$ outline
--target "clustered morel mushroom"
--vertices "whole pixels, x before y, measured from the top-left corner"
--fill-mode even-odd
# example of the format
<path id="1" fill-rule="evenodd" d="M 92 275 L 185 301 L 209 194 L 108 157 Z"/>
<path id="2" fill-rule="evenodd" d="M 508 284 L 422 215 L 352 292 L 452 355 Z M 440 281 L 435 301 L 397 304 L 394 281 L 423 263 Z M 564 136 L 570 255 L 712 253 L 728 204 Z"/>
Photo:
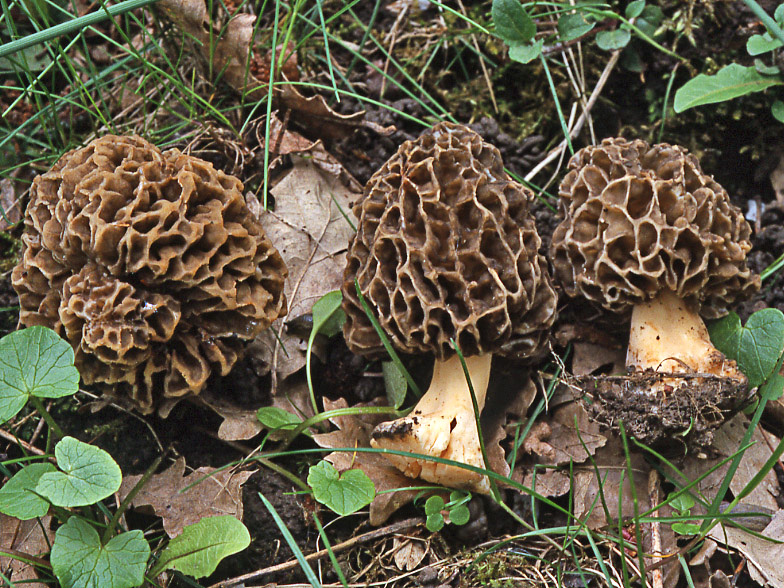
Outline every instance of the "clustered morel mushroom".
<path id="1" fill-rule="evenodd" d="M 451 341 L 455 341 L 465 359 L 480 411 L 484 405 L 493 352 L 524 359 L 538 352 L 556 315 L 556 299 L 544 258 L 537 253 L 541 243 L 528 208 L 533 194 L 505 174 L 499 151 L 465 126 L 441 122 L 414 141 L 407 141 L 367 183 L 362 199 L 352 209 L 359 220 L 356 235 L 350 244 L 343 286 L 346 342 L 355 353 L 378 357 L 386 352 L 356 293 L 355 282 L 395 348 L 406 354 L 433 354 L 437 358 L 430 387 L 409 416 L 379 425 L 372 434 L 372 446 L 449 459 L 480 468 L 484 466 L 471 397 L 464 372 Z M 470 470 L 409 456 L 386 455 L 406 475 L 449 486 L 489 492 L 488 478 Z"/>
<path id="2" fill-rule="evenodd" d="M 212 372 L 229 373 L 243 347 L 243 341 L 252 338 L 287 310 L 282 287 L 287 273 L 284 263 L 245 204 L 242 182 L 206 162 L 173 149 L 163 152 L 140 137 L 105 136 L 64 155 L 50 171 L 34 179 L 26 212 L 22 259 L 11 276 L 20 301 L 20 323 L 25 326 L 44 325 L 54 329 L 72 344 L 83 382 L 102 385 L 109 393 L 129 395 L 138 409 L 148 413 L 163 400 L 199 393 Z"/>
<path id="3" fill-rule="evenodd" d="M 615 138 L 580 150 L 570 161 L 569 170 L 560 187 L 560 210 L 564 218 L 553 234 L 551 256 L 555 275 L 569 296 L 581 296 L 606 309 L 632 318 L 627 360 L 630 377 L 597 379 L 585 390 L 596 399 L 592 406 L 595 416 L 613 426 L 623 419 L 626 430 L 643 442 L 654 444 L 686 434 L 694 445 L 707 445 L 712 439 L 712 430 L 748 399 L 747 380 L 737 367 L 711 344 L 703 318 L 724 316 L 733 304 L 747 298 L 759 289 L 760 281 L 746 266 L 745 256 L 750 249 L 750 227 L 739 209 L 732 204 L 726 191 L 701 169 L 697 159 L 681 147 Z"/>

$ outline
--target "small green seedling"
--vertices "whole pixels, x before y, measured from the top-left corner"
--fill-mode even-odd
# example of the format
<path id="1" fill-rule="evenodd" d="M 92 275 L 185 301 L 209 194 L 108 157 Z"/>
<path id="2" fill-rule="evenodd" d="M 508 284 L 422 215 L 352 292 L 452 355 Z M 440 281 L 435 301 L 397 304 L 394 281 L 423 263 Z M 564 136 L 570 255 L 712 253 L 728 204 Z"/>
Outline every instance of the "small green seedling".
<path id="1" fill-rule="evenodd" d="M 676 511 L 676 515 L 682 517 L 687 517 L 691 515 L 690 510 L 695 504 L 695 500 L 689 495 L 684 493 L 672 498 L 669 502 L 670 506 Z M 673 532 L 682 535 L 694 535 L 700 533 L 700 525 L 695 523 L 677 522 L 671 525 Z"/>
<path id="2" fill-rule="evenodd" d="M 470 520 L 470 512 L 467 504 L 471 498 L 471 493 L 463 491 L 451 491 L 449 501 L 445 503 L 443 498 L 439 495 L 430 496 L 425 503 L 426 525 L 427 529 L 432 532 L 438 532 L 448 523 L 460 526 L 464 525 Z"/>

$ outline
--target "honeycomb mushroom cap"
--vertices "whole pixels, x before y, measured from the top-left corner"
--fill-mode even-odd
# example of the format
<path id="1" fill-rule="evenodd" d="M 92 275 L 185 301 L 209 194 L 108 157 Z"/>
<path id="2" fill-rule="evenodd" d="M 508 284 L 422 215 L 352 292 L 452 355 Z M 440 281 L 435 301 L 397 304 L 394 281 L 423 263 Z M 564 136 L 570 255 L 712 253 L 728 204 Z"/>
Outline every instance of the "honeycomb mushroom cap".
<path id="1" fill-rule="evenodd" d="M 661 289 L 669 289 L 707 318 L 717 318 L 726 314 L 735 302 L 746 299 L 759 289 L 760 281 L 746 265 L 746 255 L 751 248 L 750 227 L 740 210 L 732 204 L 726 191 L 701 169 L 697 159 L 681 147 L 667 144 L 650 145 L 644 141 L 613 138 L 580 150 L 569 162 L 569 171 L 560 186 L 560 209 L 564 219 L 552 234 L 551 255 L 555 275 L 571 297 L 580 295 L 610 311 L 627 314 L 634 305 L 653 299 Z"/>
<path id="2" fill-rule="evenodd" d="M 359 221 L 356 235 L 350 243 L 342 290 L 347 318 L 343 332 L 352 351 L 369 356 L 384 355 L 384 349 L 358 298 L 354 280 L 395 347 L 403 353 L 432 353 L 441 360 L 454 354 L 450 339 L 454 339 L 465 356 L 496 352 L 515 357 L 526 357 L 538 352 L 555 317 L 556 297 L 543 257 L 538 254 L 541 242 L 528 208 L 534 194 L 506 175 L 499 151 L 465 126 L 441 122 L 414 141 L 407 141 L 369 180 L 361 200 L 352 208 Z"/>
<path id="3" fill-rule="evenodd" d="M 245 204 L 241 182 L 201 160 L 174 149 L 163 152 L 140 137 L 104 136 L 77 150 L 66 153 L 50 171 L 34 179 L 25 218 L 22 259 L 12 273 L 12 283 L 19 296 L 21 325 L 48 325 L 72 344 L 84 383 L 101 383 L 109 392 L 129 394 L 139 409 L 149 412 L 164 397 L 173 398 L 201 391 L 212 372 L 228 373 L 242 349 L 244 340 L 252 338 L 286 311 L 283 284 L 287 273 L 284 263 Z"/>

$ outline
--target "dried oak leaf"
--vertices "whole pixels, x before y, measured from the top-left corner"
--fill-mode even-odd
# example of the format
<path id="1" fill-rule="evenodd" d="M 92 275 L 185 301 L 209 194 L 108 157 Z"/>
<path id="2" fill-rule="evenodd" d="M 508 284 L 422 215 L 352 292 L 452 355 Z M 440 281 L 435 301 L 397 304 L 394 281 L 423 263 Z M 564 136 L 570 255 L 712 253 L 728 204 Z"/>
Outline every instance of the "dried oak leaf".
<path id="1" fill-rule="evenodd" d="M 11 179 L 6 178 L 0 181 L 0 231 L 5 230 L 18 223 L 22 217 L 22 209 L 20 204 L 20 200 L 16 195 L 13 183 Z"/>
<path id="2" fill-rule="evenodd" d="M 738 528 L 719 525 L 713 528 L 709 534 L 716 542 L 738 550 L 746 559 L 751 578 L 761 586 L 768 586 L 772 588 L 781 588 L 784 584 L 784 542 L 784 510 L 778 510 L 767 527 L 762 532 L 764 539 Z"/>
<path id="3" fill-rule="evenodd" d="M 428 543 L 422 539 L 408 536 L 404 537 L 394 536 L 393 541 L 394 561 L 399 570 L 411 571 L 416 569 L 422 561 L 426 555 L 429 547 Z"/>
<path id="4" fill-rule="evenodd" d="M 259 219 L 268 237 L 276 241 L 276 245 L 289 270 L 289 276 L 285 288 L 289 309 L 285 325 L 280 322 L 273 324 L 274 333 L 268 330 L 252 342 L 250 352 L 275 368 L 277 379 L 281 381 L 305 365 L 305 341 L 310 332 L 298 332 L 292 328 L 283 328 L 310 312 L 313 303 L 327 293 L 340 288 L 349 240 L 354 231 L 344 215 L 350 208 L 351 204 L 360 194 L 359 186 L 354 182 L 341 180 L 339 168 L 328 167 L 336 164 L 325 152 L 320 155 L 321 166 L 310 159 L 292 156 L 293 166 L 289 173 L 270 190 L 275 199 L 275 209 L 267 212 Z"/>
<path id="5" fill-rule="evenodd" d="M 24 554 L 35 557 L 47 554 L 54 539 L 54 531 L 50 530 L 51 516 L 47 515 L 38 519 L 23 521 L 0 513 L 0 553 L 7 552 L 11 550 L 19 554 Z M 39 577 L 34 566 L 18 559 L 0 555 L 0 573 L 5 578 L 12 581 L 13 585 L 27 585 L 38 584 Z"/>
<path id="6" fill-rule="evenodd" d="M 170 538 L 179 535 L 185 526 L 195 523 L 205 517 L 223 515 L 231 515 L 242 521 L 243 507 L 241 487 L 253 472 L 247 471 L 218 470 L 204 466 L 184 476 L 186 466 L 184 458 L 179 458 L 174 464 L 162 473 L 154 475 L 133 499 L 132 504 L 135 508 L 142 510 L 147 506 L 151 507 L 155 515 L 162 518 L 164 530 Z M 119 492 L 121 499 L 125 498 L 143 476 L 137 475 L 124 478 Z"/>
<path id="7" fill-rule="evenodd" d="M 237 91 L 253 101 L 266 98 L 268 91 L 268 82 L 255 77 L 251 71 L 249 56 L 254 44 L 254 25 L 256 17 L 248 14 L 240 14 L 231 19 L 222 30 L 216 30 L 210 19 L 204 0 L 161 0 L 157 5 L 177 26 L 197 41 L 205 59 L 212 59 L 213 71 L 221 72 L 225 80 Z M 307 98 L 301 95 L 294 85 L 277 85 L 273 93 L 273 100 L 276 107 L 290 109 L 296 113 L 296 123 L 313 135 L 329 139 L 346 137 L 354 128 L 365 127 L 383 134 L 391 133 L 394 128 L 384 128 L 373 122 L 364 120 L 364 111 L 346 115 L 337 113 L 328 106 L 323 96 L 317 95 Z"/>
<path id="8" fill-rule="evenodd" d="M 747 430 L 749 421 L 745 415 L 738 414 L 716 431 L 713 446 L 718 455 L 709 459 L 702 458 L 690 452 L 679 469 L 691 480 L 695 480 L 722 461 L 736 453 Z M 730 490 L 737 495 L 759 471 L 772 453 L 764 435 L 768 435 L 772 447 L 778 446 L 779 440 L 757 427 L 751 438 L 753 445 L 746 450 L 738 468 L 730 483 Z M 779 508 L 775 498 L 780 490 L 775 474 L 772 470 L 754 490 L 743 499 L 744 504 L 758 506 L 774 511 Z M 710 501 L 714 498 L 730 466 L 730 461 L 709 474 L 699 482 L 696 488 Z M 673 473 L 674 479 L 680 479 Z"/>

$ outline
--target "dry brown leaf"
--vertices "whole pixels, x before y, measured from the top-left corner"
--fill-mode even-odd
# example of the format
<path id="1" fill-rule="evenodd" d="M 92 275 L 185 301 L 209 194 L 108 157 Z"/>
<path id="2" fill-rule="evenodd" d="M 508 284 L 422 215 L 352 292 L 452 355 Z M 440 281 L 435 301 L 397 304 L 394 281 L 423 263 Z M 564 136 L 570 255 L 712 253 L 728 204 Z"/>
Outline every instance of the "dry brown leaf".
<path id="1" fill-rule="evenodd" d="M 231 19 L 221 31 L 215 30 L 209 18 L 204 0 L 160 0 L 157 5 L 176 25 L 197 41 L 206 60 L 212 58 L 214 71 L 221 72 L 224 78 L 235 90 L 253 100 L 259 100 L 267 97 L 268 87 L 267 80 L 260 80 L 251 73 L 250 55 L 254 44 L 254 25 L 256 17 L 248 14 L 240 14 Z M 273 100 L 277 108 L 290 109 L 296 113 L 294 122 L 314 136 L 330 139 L 343 138 L 357 127 L 365 127 L 384 134 L 392 132 L 394 128 L 384 128 L 370 121 L 364 121 L 364 111 L 346 115 L 337 113 L 328 106 L 323 96 L 319 95 L 307 98 L 301 95 L 295 85 L 277 85 L 273 93 Z"/>
<path id="2" fill-rule="evenodd" d="M 784 588 L 784 542 L 784 518 L 784 510 L 778 510 L 769 524 L 761 533 L 766 539 L 760 538 L 741 529 L 728 526 L 716 525 L 708 535 L 721 545 L 725 544 L 741 552 L 747 561 L 750 574 L 753 580 L 760 585 L 775 588 Z"/>
<path id="3" fill-rule="evenodd" d="M 782 154 L 776 167 L 770 174 L 769 178 L 776 196 L 776 200 L 779 204 L 784 205 L 784 154 Z"/>
<path id="4" fill-rule="evenodd" d="M 625 350 L 592 343 L 580 342 L 574 342 L 573 347 L 572 372 L 576 376 L 592 374 L 604 366 L 611 366 L 609 373 L 625 373 L 626 354 Z"/>
<path id="5" fill-rule="evenodd" d="M 50 528 L 51 518 L 48 514 L 40 519 L 40 523 L 36 519 L 24 521 L 0 513 L 0 551 L 9 550 L 35 557 L 42 556 L 48 552 L 54 539 L 54 533 Z M 0 556 L 0 573 L 17 585 L 31 585 L 36 584 L 39 577 L 34 566 L 13 558 Z"/>
<path id="6" fill-rule="evenodd" d="M 541 418 L 532 428 L 524 444 L 526 451 L 533 452 L 540 456 L 539 462 L 548 465 L 562 465 L 570 462 L 582 463 L 599 448 L 605 445 L 607 437 L 600 433 L 600 426 L 591 420 L 587 413 L 580 403 L 570 402 L 556 409 L 552 415 Z"/>
<path id="7" fill-rule="evenodd" d="M 701 459 L 691 453 L 687 456 L 681 468 L 682 472 L 691 480 L 695 480 L 724 459 L 736 453 L 739 448 L 748 426 L 748 418 L 740 413 L 716 431 L 713 446 L 718 451 L 718 457 L 711 459 Z M 734 494 L 739 493 L 760 470 L 772 453 L 759 426 L 754 432 L 751 441 L 755 443 L 745 452 L 738 468 L 730 483 L 730 488 Z M 778 484 L 775 473 L 771 471 L 753 491 L 742 500 L 744 504 L 763 507 L 773 511 L 779 509 L 775 498 L 778 493 Z M 714 498 L 731 464 L 727 463 L 701 480 L 697 487 L 710 501 Z M 771 440 L 775 448 L 779 441 L 775 438 Z M 680 479 L 675 475 L 674 479 Z"/>
<path id="8" fill-rule="evenodd" d="M 154 514 L 162 518 L 164 529 L 170 538 L 179 535 L 185 526 L 195 523 L 205 517 L 224 515 L 230 515 L 242 520 L 243 508 L 241 487 L 252 473 L 248 471 L 215 470 L 214 468 L 202 467 L 184 476 L 186 466 L 184 458 L 180 458 L 164 472 L 154 475 L 135 497 L 132 502 L 133 507 L 143 510 L 147 506 L 152 508 Z M 142 475 L 124 477 L 119 493 L 122 500 L 134 488 Z"/>
<path id="9" fill-rule="evenodd" d="M 510 471 L 502 443 L 507 437 L 506 422 L 520 421 L 528 410 L 536 395 L 537 390 L 526 369 L 514 368 L 501 373 L 497 370 L 493 372 L 488 389 L 486 404 L 482 412 L 481 421 L 482 429 L 487 455 L 489 469 L 504 476 L 508 476 Z"/>
<path id="10" fill-rule="evenodd" d="M 427 543 L 423 540 L 411 537 L 402 537 L 394 536 L 393 541 L 394 560 L 399 570 L 410 571 L 416 569 L 420 564 L 424 558 L 427 552 Z"/>
<path id="11" fill-rule="evenodd" d="M 217 434 L 220 439 L 227 441 L 237 441 L 251 439 L 260 433 L 263 428 L 256 415 L 257 410 L 240 406 L 224 397 L 216 394 L 208 388 L 205 392 L 199 395 L 198 400 L 223 418 Z"/>
<path id="12" fill-rule="evenodd" d="M 275 199 L 275 210 L 261 214 L 260 221 L 267 235 L 280 251 L 289 271 L 285 292 L 289 307 L 285 321 L 287 325 L 311 311 L 313 303 L 327 293 L 340 288 L 348 243 L 354 231 L 344 216 L 350 214 L 351 204 L 359 195 L 357 188 L 343 182 L 335 175 L 326 172 L 311 159 L 293 156 L 293 169 L 270 190 Z M 273 325 L 274 332 L 266 331 L 254 343 L 252 351 L 270 366 L 274 365 L 279 382 L 305 365 L 306 333 L 299 333 L 292 329 L 282 329 L 279 321 Z M 332 160 L 322 153 L 319 159 L 327 165 Z"/>

